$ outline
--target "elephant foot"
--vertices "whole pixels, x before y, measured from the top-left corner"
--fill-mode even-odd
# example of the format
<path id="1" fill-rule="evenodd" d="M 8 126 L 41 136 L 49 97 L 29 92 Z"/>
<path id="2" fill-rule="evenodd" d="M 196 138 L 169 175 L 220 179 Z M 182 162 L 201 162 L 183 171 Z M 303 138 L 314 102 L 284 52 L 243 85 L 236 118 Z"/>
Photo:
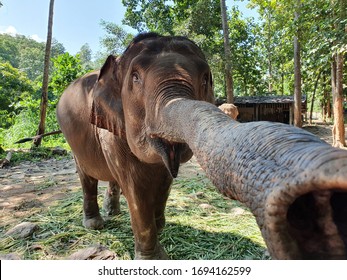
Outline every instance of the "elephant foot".
<path id="1" fill-rule="evenodd" d="M 119 198 L 119 194 L 112 195 L 107 189 L 104 196 L 103 207 L 103 208 L 107 216 L 114 216 L 120 214 L 120 207 Z"/>
<path id="2" fill-rule="evenodd" d="M 168 260 L 169 258 L 167 254 L 163 248 L 161 244 L 158 243 L 155 250 L 154 250 L 150 252 L 142 252 L 138 250 L 135 250 L 135 260 Z"/>
<path id="3" fill-rule="evenodd" d="M 88 218 L 84 217 L 83 221 L 83 225 L 87 228 L 96 230 L 101 229 L 104 227 L 104 221 L 100 215 L 92 218 Z"/>

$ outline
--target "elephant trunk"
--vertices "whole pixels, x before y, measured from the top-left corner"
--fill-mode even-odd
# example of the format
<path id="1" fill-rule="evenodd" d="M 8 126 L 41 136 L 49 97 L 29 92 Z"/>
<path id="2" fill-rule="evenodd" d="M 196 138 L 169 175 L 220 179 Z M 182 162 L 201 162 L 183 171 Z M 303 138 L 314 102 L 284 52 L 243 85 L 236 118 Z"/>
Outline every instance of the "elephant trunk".
<path id="1" fill-rule="evenodd" d="M 174 141 L 186 141 L 209 178 L 221 193 L 230 198 L 238 200 L 246 205 L 254 214 L 270 253 L 273 259 L 346 259 L 347 252 L 347 151 L 334 148 L 314 135 L 303 130 L 283 124 L 266 122 L 238 123 L 230 118 L 213 105 L 202 101 L 175 99 L 163 106 L 159 115 L 162 119 L 161 137 Z"/>

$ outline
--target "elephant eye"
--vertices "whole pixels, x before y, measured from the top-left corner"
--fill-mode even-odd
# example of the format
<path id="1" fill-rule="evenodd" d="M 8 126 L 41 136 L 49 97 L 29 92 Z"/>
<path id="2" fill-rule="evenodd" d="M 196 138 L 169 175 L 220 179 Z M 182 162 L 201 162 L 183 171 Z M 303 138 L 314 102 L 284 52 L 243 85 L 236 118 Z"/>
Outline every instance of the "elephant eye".
<path id="1" fill-rule="evenodd" d="M 134 83 L 140 82 L 140 78 L 138 73 L 137 72 L 133 72 L 132 75 L 132 79 Z"/>
<path id="2" fill-rule="evenodd" d="M 202 85 L 205 86 L 208 84 L 208 76 L 206 73 L 203 78 L 203 80 Z"/>

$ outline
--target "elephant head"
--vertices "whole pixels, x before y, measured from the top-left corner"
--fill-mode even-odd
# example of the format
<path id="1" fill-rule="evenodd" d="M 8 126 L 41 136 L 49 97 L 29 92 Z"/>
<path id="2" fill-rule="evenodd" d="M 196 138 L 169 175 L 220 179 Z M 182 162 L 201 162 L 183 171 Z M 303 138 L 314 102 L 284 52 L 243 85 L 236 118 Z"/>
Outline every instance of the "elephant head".
<path id="1" fill-rule="evenodd" d="M 137 36 L 125 51 L 121 57 L 117 58 L 110 56 L 102 68 L 94 92 L 94 100 L 91 118 L 91 122 L 101 128 L 105 128 L 118 135 L 124 135 L 133 154 L 142 161 L 151 164 L 164 163 L 173 177 L 177 176 L 179 164 L 191 158 L 192 153 L 188 145 L 182 141 L 177 142 L 174 138 L 160 138 L 161 131 L 165 124 L 159 122 L 159 107 L 170 99 L 180 98 L 205 101 L 214 103 L 211 72 L 202 52 L 193 42 L 184 37 L 163 37 L 151 32 Z"/>

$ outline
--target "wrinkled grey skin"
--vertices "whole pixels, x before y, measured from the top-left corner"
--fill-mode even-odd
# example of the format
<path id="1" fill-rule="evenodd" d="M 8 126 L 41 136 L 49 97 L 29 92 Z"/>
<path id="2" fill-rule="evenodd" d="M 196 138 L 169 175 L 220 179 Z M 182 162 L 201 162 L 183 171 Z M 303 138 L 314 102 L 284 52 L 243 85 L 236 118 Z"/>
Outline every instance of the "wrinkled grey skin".
<path id="1" fill-rule="evenodd" d="M 116 59 L 109 57 L 100 72 L 92 73 L 76 81 L 64 93 L 58 105 L 57 114 L 61 128 L 74 153 L 84 193 L 84 224 L 91 228 L 99 228 L 103 225 L 96 199 L 98 179 L 111 182 L 106 199 L 106 211 L 111 215 L 119 213 L 119 188 L 128 201 L 135 240 L 135 259 L 163 259 L 168 257 L 158 241 L 158 234 L 165 224 L 164 210 L 172 179 L 177 175 L 179 163 L 188 160 L 193 152 L 209 178 L 223 194 L 246 204 L 254 214 L 272 258 L 277 259 L 346 259 L 347 227 L 346 217 L 347 209 L 347 151 L 336 149 L 303 130 L 285 125 L 266 122 L 241 124 L 233 120 L 213 105 L 212 80 L 209 68 L 200 50 L 188 39 L 177 37 L 163 37 L 153 34 L 137 36 L 121 57 Z"/>
<path id="2" fill-rule="evenodd" d="M 179 99 L 164 104 L 159 114 L 165 126 L 158 134 L 162 137 L 168 137 L 175 141 L 185 141 L 190 147 L 207 175 L 220 192 L 229 197 L 240 201 L 247 205 L 255 216 L 269 251 L 273 259 L 347 259 L 347 151 L 332 147 L 312 134 L 300 129 L 279 123 L 257 122 L 241 124 L 229 118 L 213 106 L 204 102 Z M 185 118 L 172 119 L 177 115 L 178 109 Z"/>

